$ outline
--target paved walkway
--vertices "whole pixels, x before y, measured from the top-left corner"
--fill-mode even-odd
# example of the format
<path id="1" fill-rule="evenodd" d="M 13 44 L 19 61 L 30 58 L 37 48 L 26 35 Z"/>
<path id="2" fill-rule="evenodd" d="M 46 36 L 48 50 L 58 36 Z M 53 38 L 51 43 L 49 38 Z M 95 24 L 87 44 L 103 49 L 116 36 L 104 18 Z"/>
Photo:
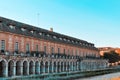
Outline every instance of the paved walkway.
<path id="1" fill-rule="evenodd" d="M 104 75 L 92 77 L 87 78 L 77 79 L 75 80 L 120 80 L 120 72 L 116 73 L 113 73 Z"/>

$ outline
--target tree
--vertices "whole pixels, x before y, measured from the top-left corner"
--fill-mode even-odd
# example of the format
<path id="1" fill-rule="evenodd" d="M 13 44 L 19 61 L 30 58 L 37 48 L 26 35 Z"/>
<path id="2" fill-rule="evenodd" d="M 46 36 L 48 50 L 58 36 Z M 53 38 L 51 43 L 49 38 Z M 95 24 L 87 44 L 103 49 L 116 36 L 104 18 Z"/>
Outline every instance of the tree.
<path id="1" fill-rule="evenodd" d="M 118 62 L 120 59 L 119 53 L 118 55 L 116 52 L 112 51 L 110 52 L 105 52 L 103 57 L 104 59 L 108 59 L 110 63 Z"/>

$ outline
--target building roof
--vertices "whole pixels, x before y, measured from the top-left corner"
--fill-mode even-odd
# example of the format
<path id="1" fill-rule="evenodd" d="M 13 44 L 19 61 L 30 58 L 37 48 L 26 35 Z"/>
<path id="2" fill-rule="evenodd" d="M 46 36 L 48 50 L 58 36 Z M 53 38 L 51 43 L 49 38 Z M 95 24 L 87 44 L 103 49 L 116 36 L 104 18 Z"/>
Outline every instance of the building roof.
<path id="1" fill-rule="evenodd" d="M 47 30 L 40 28 L 30 25 L 16 21 L 1 17 L 0 18 L 0 31 L 10 32 L 12 33 L 19 34 L 23 35 L 37 38 L 44 39 L 52 41 L 60 42 L 68 44 L 75 45 L 81 47 L 96 49 L 97 48 L 95 48 L 93 43 L 90 43 L 86 41 L 72 37 L 65 35 L 55 32 Z"/>

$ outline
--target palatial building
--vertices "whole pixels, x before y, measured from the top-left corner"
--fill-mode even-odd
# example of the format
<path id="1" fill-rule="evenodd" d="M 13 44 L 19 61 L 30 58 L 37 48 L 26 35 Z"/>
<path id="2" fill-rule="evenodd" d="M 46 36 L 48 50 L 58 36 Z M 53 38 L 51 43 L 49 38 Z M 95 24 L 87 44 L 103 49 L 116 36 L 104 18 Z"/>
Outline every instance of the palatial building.
<path id="1" fill-rule="evenodd" d="M 50 31 L 33 26 L 22 23 L 12 20 L 1 17 L 0 18 L 0 76 L 3 77 L 15 76 L 19 76 L 23 75 L 24 76 L 28 75 L 54 73 L 70 72 L 81 71 L 89 71 L 103 69 L 107 67 L 107 65 L 108 61 L 106 60 L 100 59 L 99 51 L 98 50 L 94 45 L 93 43 L 90 43 L 86 41 L 75 38 L 61 34 L 54 32 L 53 32 L 52 28 Z"/>

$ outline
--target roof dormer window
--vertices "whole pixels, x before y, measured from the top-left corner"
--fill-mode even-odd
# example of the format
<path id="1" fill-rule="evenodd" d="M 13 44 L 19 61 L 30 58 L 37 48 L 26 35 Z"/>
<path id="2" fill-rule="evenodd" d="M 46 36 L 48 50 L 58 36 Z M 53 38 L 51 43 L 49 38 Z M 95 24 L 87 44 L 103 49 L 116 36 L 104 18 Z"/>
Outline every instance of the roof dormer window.
<path id="1" fill-rule="evenodd" d="M 42 35 L 41 31 L 39 34 L 40 35 Z"/>
<path id="2" fill-rule="evenodd" d="M 21 28 L 22 31 L 26 31 L 26 29 L 25 28 Z"/>
<path id="3" fill-rule="evenodd" d="M 64 40 L 65 41 L 66 41 L 65 37 Z"/>
<path id="4" fill-rule="evenodd" d="M 76 45 L 78 43 L 76 40 Z"/>
<path id="5" fill-rule="evenodd" d="M 47 37 L 50 37 L 49 33 L 48 35 L 47 33 Z"/>
<path id="6" fill-rule="evenodd" d="M 55 39 L 58 37 L 54 36 L 52 37 Z"/>
<path id="7" fill-rule="evenodd" d="M 74 41 L 71 42 L 74 43 Z"/>
<path id="8" fill-rule="evenodd" d="M 34 33 L 33 29 L 32 31 L 29 32 Z"/>
<path id="9" fill-rule="evenodd" d="M 11 29 L 15 29 L 15 26 L 13 25 L 9 25 L 9 26 Z"/>
<path id="10" fill-rule="evenodd" d="M 68 41 L 69 42 L 70 42 L 69 38 Z"/>
<path id="11" fill-rule="evenodd" d="M 61 40 L 62 40 L 62 38 L 58 38 Z"/>

